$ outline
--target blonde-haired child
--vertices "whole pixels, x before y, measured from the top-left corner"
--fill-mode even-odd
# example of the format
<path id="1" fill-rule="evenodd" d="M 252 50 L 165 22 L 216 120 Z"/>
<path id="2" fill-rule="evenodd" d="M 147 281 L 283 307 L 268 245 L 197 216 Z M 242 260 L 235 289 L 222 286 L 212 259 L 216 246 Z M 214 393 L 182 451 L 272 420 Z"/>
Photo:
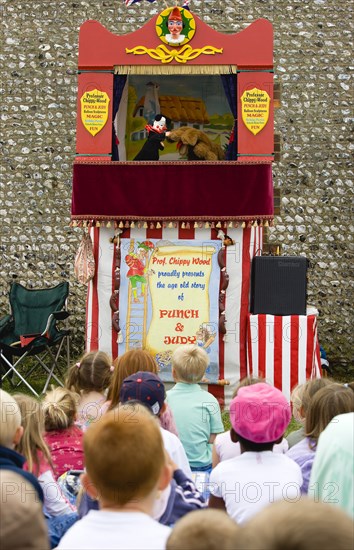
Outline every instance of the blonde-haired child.
<path id="1" fill-rule="evenodd" d="M 109 409 L 112 410 L 116 408 L 120 401 L 120 393 L 123 382 L 126 378 L 140 371 L 152 373 L 158 375 L 158 367 L 153 357 L 148 351 L 141 349 L 133 349 L 116 358 L 113 364 L 114 366 L 114 370 L 107 397 L 109 401 Z M 167 405 L 164 411 L 160 416 L 159 420 L 162 427 L 177 436 L 178 434 L 174 419 L 170 409 Z"/>
<path id="2" fill-rule="evenodd" d="M 198 383 L 202 380 L 209 362 L 208 354 L 201 347 L 194 345 L 184 345 L 176 349 L 172 356 L 172 373 L 176 384 L 171 390 L 167 391 L 167 401 L 171 409 L 176 422 L 178 433 L 186 452 L 192 471 L 211 471 L 212 457 L 211 443 L 214 441 L 216 434 L 224 431 L 219 403 L 213 395 L 208 392 L 202 390 Z"/>
<path id="3" fill-rule="evenodd" d="M 84 466 L 83 439 L 83 431 L 74 424 L 77 417 L 77 395 L 65 388 L 58 387 L 53 389 L 46 394 L 42 403 L 45 421 L 45 440 L 50 450 L 55 476 L 57 478 L 69 470 L 82 470 Z"/>
<path id="4" fill-rule="evenodd" d="M 23 437 L 15 449 L 26 458 L 25 469 L 34 474 L 37 478 L 44 492 L 44 511 L 47 516 L 57 516 L 66 514 L 70 514 L 76 511 L 75 507 L 70 505 L 62 493 L 54 475 L 50 453 L 49 449 L 43 438 L 44 428 L 44 415 L 42 409 L 41 404 L 33 398 L 29 396 L 21 394 L 16 394 L 14 398 L 18 404 L 21 412 L 22 420 L 22 425 L 24 429 Z"/>
<path id="5" fill-rule="evenodd" d="M 0 389 L 0 445 L 7 448 L 13 448 L 20 440 L 23 434 L 22 422 L 20 409 L 14 398 L 4 390 Z"/>
<path id="6" fill-rule="evenodd" d="M 328 378 L 309 379 L 306 383 L 294 387 L 291 394 L 291 398 L 292 410 L 294 418 L 301 426 L 298 430 L 293 431 L 288 434 L 286 438 L 290 449 L 305 438 L 305 424 L 306 416 L 312 397 L 321 389 L 333 383 L 332 379 Z"/>
<path id="7" fill-rule="evenodd" d="M 181 346 L 174 351 L 172 359 L 172 363 L 175 377 L 178 381 L 191 384 L 201 382 L 209 363 L 209 357 L 203 348 L 191 344 L 187 345 Z"/>
<path id="8" fill-rule="evenodd" d="M 10 470 L 18 474 L 27 480 L 35 489 L 39 497 L 43 502 L 43 492 L 35 476 L 28 472 L 22 469 L 26 460 L 22 455 L 15 451 L 16 446 L 20 443 L 23 433 L 21 414 L 19 406 L 13 397 L 0 388 L 0 470 Z"/>
<path id="9" fill-rule="evenodd" d="M 23 435 L 16 448 L 26 459 L 26 469 L 38 477 L 44 462 L 50 469 L 51 465 L 51 458 L 49 449 L 44 440 L 44 414 L 40 403 L 32 397 L 24 394 L 14 394 L 13 396 L 19 407 L 21 414 L 23 430 Z"/>
<path id="10" fill-rule="evenodd" d="M 207 510 L 199 510 L 191 512 L 176 523 L 167 541 L 166 550 L 179 550 L 184 549 L 203 550 L 207 549 L 224 550 L 234 550 L 236 541 L 239 533 L 239 529 L 235 522 L 224 512 L 220 510 L 211 509 Z"/>
<path id="11" fill-rule="evenodd" d="M 86 471 L 82 478 L 83 485 L 91 497 L 98 498 L 100 502 L 100 509 L 91 511 L 68 531 L 57 548 L 74 550 L 79 549 L 136 549 L 140 548 L 160 550 L 164 549 L 170 531 L 168 527 L 161 525 L 151 518 L 153 504 L 159 491 L 164 489 L 169 485 L 171 478 L 171 468 L 167 463 L 161 435 L 159 427 L 151 413 L 142 405 L 135 403 L 131 406 L 126 404 L 106 414 L 97 422 L 91 425 L 84 436 Z"/>
<path id="12" fill-rule="evenodd" d="M 317 443 L 320 435 L 335 416 L 347 413 L 354 412 L 354 394 L 352 390 L 337 383 L 332 383 L 316 392 L 309 403 L 309 407 L 306 413 L 305 428 L 305 439 L 296 444 L 288 451 L 287 455 L 299 465 L 301 469 L 303 478 L 303 483 L 301 490 L 303 494 L 307 494 L 309 489 L 309 484 L 312 467 L 315 457 Z"/>
<path id="13" fill-rule="evenodd" d="M 77 423 L 84 432 L 90 424 L 98 420 L 107 410 L 109 404 L 106 398 L 106 391 L 109 387 L 114 369 L 111 358 L 104 352 L 100 351 L 94 351 L 84 354 L 80 361 L 75 364 L 69 369 L 65 382 L 65 386 L 70 390 L 77 393 L 79 397 L 77 415 Z"/>

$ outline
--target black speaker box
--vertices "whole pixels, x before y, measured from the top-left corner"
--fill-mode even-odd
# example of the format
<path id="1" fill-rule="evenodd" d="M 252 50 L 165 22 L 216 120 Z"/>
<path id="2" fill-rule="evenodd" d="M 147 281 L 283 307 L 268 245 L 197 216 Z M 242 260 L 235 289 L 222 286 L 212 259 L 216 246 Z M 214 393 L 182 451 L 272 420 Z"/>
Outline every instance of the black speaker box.
<path id="1" fill-rule="evenodd" d="M 306 315 L 307 268 L 309 263 L 305 257 L 287 256 L 255 256 L 252 261 L 251 278 L 251 290 L 250 309 L 251 313 L 256 314 L 287 315 Z"/>

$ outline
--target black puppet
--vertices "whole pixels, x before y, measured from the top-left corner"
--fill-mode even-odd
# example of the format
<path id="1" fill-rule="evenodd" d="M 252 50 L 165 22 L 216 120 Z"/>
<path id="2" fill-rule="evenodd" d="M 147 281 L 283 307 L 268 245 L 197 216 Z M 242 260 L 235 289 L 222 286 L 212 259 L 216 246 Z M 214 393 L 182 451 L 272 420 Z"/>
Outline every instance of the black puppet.
<path id="1" fill-rule="evenodd" d="M 164 149 L 164 140 L 166 136 L 165 131 L 166 133 L 167 128 L 166 123 L 166 119 L 162 114 L 156 115 L 152 126 L 148 125 L 145 127 L 148 132 L 148 137 L 142 148 L 133 160 L 141 161 L 146 160 L 159 160 L 159 151 Z"/>

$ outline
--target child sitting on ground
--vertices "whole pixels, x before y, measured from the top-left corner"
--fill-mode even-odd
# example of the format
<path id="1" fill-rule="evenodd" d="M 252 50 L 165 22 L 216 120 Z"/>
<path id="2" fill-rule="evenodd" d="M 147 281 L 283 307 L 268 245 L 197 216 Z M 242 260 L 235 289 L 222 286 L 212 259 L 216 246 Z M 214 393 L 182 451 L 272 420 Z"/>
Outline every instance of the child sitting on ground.
<path id="1" fill-rule="evenodd" d="M 46 433 L 44 438 L 50 450 L 55 477 L 57 478 L 69 470 L 81 470 L 84 468 L 83 437 L 83 431 L 74 424 L 77 417 L 77 403 L 75 394 L 64 388 L 58 387 L 47 393 L 43 401 L 43 407 Z"/>
<path id="2" fill-rule="evenodd" d="M 289 433 L 286 438 L 289 445 L 289 449 L 301 441 L 305 438 L 305 419 L 312 397 L 321 389 L 333 383 L 333 381 L 329 378 L 318 378 L 309 380 L 304 384 L 295 387 L 292 392 L 291 399 L 294 419 L 302 426 L 299 429 Z"/>
<path id="3" fill-rule="evenodd" d="M 236 541 L 239 533 L 239 528 L 231 518 L 225 513 L 220 510 L 213 510 L 209 509 L 192 512 L 180 520 L 173 529 L 167 541 L 166 550 L 186 550 L 190 549 L 197 550 L 234 550 Z"/>
<path id="4" fill-rule="evenodd" d="M 311 472 L 309 497 L 313 497 L 316 500 L 329 501 L 336 506 L 342 508 L 354 521 L 354 478 L 353 474 L 354 454 L 354 412 L 335 416 L 321 434 L 316 449 L 316 454 Z"/>
<path id="5" fill-rule="evenodd" d="M 6 392 L 0 389 L 0 470 L 10 470 L 21 476 L 34 487 L 42 502 L 43 500 L 43 492 L 38 481 L 34 475 L 22 469 L 26 460 L 22 455 L 15 451 L 15 447 L 19 444 L 23 434 L 22 422 L 20 409 L 14 398 Z"/>
<path id="6" fill-rule="evenodd" d="M 156 374 L 140 371 L 128 377 L 124 380 L 120 390 L 119 399 L 120 403 L 123 404 L 132 400 L 140 402 L 147 406 L 158 420 L 166 409 L 165 394 L 165 388 L 163 383 Z M 161 433 L 164 443 L 165 449 L 173 462 L 177 464 L 179 469 L 183 470 L 184 474 L 190 477 L 192 474 L 185 451 L 182 444 L 176 435 L 161 427 Z"/>
<path id="7" fill-rule="evenodd" d="M 173 471 L 173 478 L 170 484 L 159 496 L 154 505 L 152 517 L 163 524 L 171 526 L 181 517 L 193 510 L 202 508 L 207 505 L 191 479 L 192 475 L 184 449 L 176 435 L 160 427 L 160 429 L 168 459 Z M 163 383 L 155 374 L 148 372 L 139 372 L 126 378 L 123 382 L 120 392 L 120 399 L 121 407 L 125 404 L 132 405 L 137 402 L 145 405 L 157 419 L 163 413 L 165 406 L 165 389 Z M 80 503 L 79 514 L 84 515 L 88 509 L 98 509 L 98 503 L 91 501 L 87 494 L 83 494 Z"/>
<path id="8" fill-rule="evenodd" d="M 109 403 L 107 402 L 105 393 L 109 386 L 114 368 L 111 360 L 107 354 L 101 351 L 93 351 L 85 354 L 78 363 L 74 365 L 69 369 L 65 383 L 66 388 L 77 393 L 79 397 L 77 417 L 77 423 L 84 432 L 90 424 L 100 418 L 108 408 Z"/>
<path id="9" fill-rule="evenodd" d="M 0 469 L 0 492 L 1 510 L 0 533 L 0 548 L 3 550 L 7 549 L 16 550 L 49 550 L 50 547 L 47 527 L 43 513 L 42 504 L 32 485 L 19 474 L 9 470 L 4 469 Z"/>
<path id="10" fill-rule="evenodd" d="M 40 403 L 33 398 L 26 395 L 18 394 L 13 396 L 18 404 L 21 412 L 22 420 L 22 425 L 24 429 L 23 436 L 15 449 L 26 458 L 25 469 L 36 476 L 43 489 L 44 495 L 44 511 L 47 516 L 55 516 L 59 515 L 70 514 L 76 511 L 75 507 L 71 506 L 62 493 L 54 475 L 50 453 L 49 449 L 43 438 L 44 428 L 44 415 Z"/>
<path id="11" fill-rule="evenodd" d="M 83 485 L 90 496 L 100 500 L 100 510 L 92 510 L 68 531 L 59 544 L 58 549 L 79 550 L 96 549 L 100 550 L 111 549 L 137 550 L 141 549 L 164 550 L 171 528 L 160 524 L 150 517 L 159 491 L 163 491 L 169 485 L 171 478 L 171 468 L 167 464 L 160 429 L 152 415 L 144 406 L 135 403 L 134 406 L 121 406 L 116 410 L 107 413 L 97 422 L 91 425 L 84 436 L 86 471 L 82 478 Z"/>
<path id="12" fill-rule="evenodd" d="M 114 371 L 108 393 L 108 399 L 110 402 L 109 410 L 113 410 L 119 403 L 120 390 L 124 379 L 133 374 L 140 371 L 150 372 L 158 375 L 158 367 L 153 357 L 148 351 L 141 349 L 134 349 L 125 353 L 114 361 Z M 159 420 L 162 427 L 178 436 L 176 425 L 171 410 L 167 404 L 164 412 L 160 415 Z"/>
<path id="13" fill-rule="evenodd" d="M 274 444 L 279 444 L 291 419 L 290 407 L 282 393 L 277 389 L 265 383 L 260 383 L 240 388 L 236 396 L 231 402 L 230 406 L 231 436 L 233 441 L 240 441 L 241 455 L 218 464 L 211 474 L 210 479 L 210 488 L 211 494 L 209 506 L 226 510 L 230 517 L 240 524 L 244 523 L 264 507 L 275 500 L 283 499 L 294 500 L 299 498 L 302 481 L 301 471 L 298 465 L 284 454 L 271 452 Z"/>
<path id="14" fill-rule="evenodd" d="M 293 417 L 299 427 L 288 434 L 286 440 L 287 438 L 289 449 L 305 437 L 305 429 L 304 427 L 305 417 L 303 416 L 302 399 L 305 387 L 305 384 L 299 384 L 293 388 L 290 397 L 290 402 L 292 407 L 292 411 Z"/>
<path id="15" fill-rule="evenodd" d="M 165 449 L 170 459 L 170 463 L 173 469 L 173 479 L 170 485 L 155 504 L 153 517 L 162 523 L 169 525 L 174 524 L 177 520 L 193 510 L 202 508 L 206 505 L 204 500 L 191 479 L 192 475 L 185 452 L 181 443 L 177 437 L 161 427 L 161 433 L 163 438 Z M 165 389 L 163 383 L 155 374 L 144 372 L 138 372 L 124 380 L 120 393 L 120 404 L 138 402 L 144 404 L 157 417 L 162 413 L 165 407 Z"/>
<path id="16" fill-rule="evenodd" d="M 240 442 L 233 442 L 231 438 L 231 434 L 230 430 L 217 435 L 214 441 L 212 453 L 212 467 L 215 468 L 217 464 L 223 461 L 240 455 L 241 453 Z M 265 382 L 264 378 L 252 377 L 244 377 L 235 388 L 232 398 L 234 398 L 237 394 L 240 388 L 258 383 Z M 273 448 L 273 452 L 286 453 L 288 449 L 288 445 L 286 440 L 284 437 L 279 444 L 275 444 Z"/>
<path id="17" fill-rule="evenodd" d="M 329 504 L 317 503 L 304 497 L 296 502 L 283 501 L 274 503 L 264 509 L 247 523 L 238 533 L 233 550 L 318 550 L 349 550 L 353 548 L 353 524 L 351 519 L 342 511 Z"/>
<path id="18" fill-rule="evenodd" d="M 212 450 L 211 445 L 215 438 L 216 434 L 224 431 L 219 404 L 216 398 L 208 392 L 202 390 L 198 383 L 202 380 L 209 362 L 208 354 L 201 347 L 194 345 L 184 345 L 175 350 L 172 357 L 172 372 L 176 385 L 167 392 L 167 401 L 171 408 L 177 427 L 178 433 L 186 452 L 192 471 L 203 471 L 210 472 L 212 464 Z"/>
<path id="19" fill-rule="evenodd" d="M 14 397 L 20 408 L 22 419 L 22 425 L 24 429 L 23 437 L 15 449 L 27 459 L 24 468 L 34 474 L 38 480 L 43 490 L 44 496 L 44 503 L 43 510 L 45 514 L 52 548 L 56 546 L 62 536 L 73 524 L 78 518 L 76 511 L 76 507 L 72 505 L 63 493 L 59 485 L 54 476 L 51 458 L 49 450 L 43 438 L 44 428 L 44 415 L 42 409 L 41 404 L 33 398 L 29 396 L 17 393 Z"/>
<path id="20" fill-rule="evenodd" d="M 287 456 L 296 462 L 301 468 L 303 479 L 303 484 L 301 490 L 303 494 L 307 494 L 309 489 L 309 483 L 312 467 L 315 457 L 317 443 L 320 435 L 333 418 L 338 415 L 347 413 L 354 412 L 354 394 L 352 390 L 336 383 L 332 383 L 317 392 L 311 399 L 308 410 L 306 414 L 305 427 L 305 438 L 294 446 L 288 451 Z"/>

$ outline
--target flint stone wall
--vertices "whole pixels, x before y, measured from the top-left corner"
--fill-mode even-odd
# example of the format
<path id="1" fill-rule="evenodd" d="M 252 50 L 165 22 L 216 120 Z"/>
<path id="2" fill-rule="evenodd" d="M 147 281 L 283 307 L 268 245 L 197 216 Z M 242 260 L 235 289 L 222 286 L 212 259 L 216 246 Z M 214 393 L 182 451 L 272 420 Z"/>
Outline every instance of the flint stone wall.
<path id="1" fill-rule="evenodd" d="M 309 275 L 309 302 L 319 309 L 319 335 L 331 361 L 346 368 L 351 365 L 352 284 L 350 263 L 352 246 L 351 205 L 353 191 L 350 130 L 352 107 L 352 53 L 350 24 L 353 8 L 349 2 L 334 0 L 222 1 L 192 0 L 191 10 L 217 31 L 228 33 L 240 31 L 258 18 L 265 17 L 273 23 L 275 38 L 275 74 L 282 87 L 282 106 L 276 113 L 276 132 L 281 134 L 283 144 L 281 161 L 274 165 L 274 185 L 281 188 L 282 215 L 277 218 L 277 225 L 269 231 L 270 243 L 280 243 L 284 254 L 305 254 L 313 265 Z M 51 286 L 63 280 L 70 280 L 74 358 L 82 352 L 84 339 L 85 289 L 73 279 L 73 262 L 82 231 L 70 227 L 71 179 L 75 148 L 78 34 L 80 25 L 87 19 L 96 19 L 113 33 L 123 34 L 137 29 L 166 6 L 160 2 L 150 3 L 144 1 L 127 8 L 121 0 L 93 1 L 40 1 L 0 0 L 2 19 L 1 82 L 2 162 L 1 166 L 0 211 L 1 218 L 0 313 L 7 314 L 7 297 L 9 285 L 14 279 L 29 287 Z"/>

